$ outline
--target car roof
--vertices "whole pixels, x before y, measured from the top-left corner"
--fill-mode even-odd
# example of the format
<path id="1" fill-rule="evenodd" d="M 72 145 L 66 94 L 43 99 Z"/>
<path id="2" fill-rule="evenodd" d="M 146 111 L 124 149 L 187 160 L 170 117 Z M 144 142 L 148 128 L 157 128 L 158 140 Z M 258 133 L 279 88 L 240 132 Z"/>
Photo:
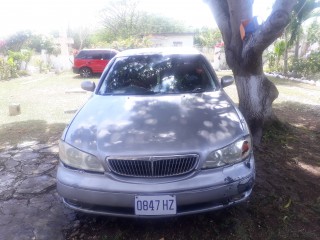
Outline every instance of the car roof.
<path id="1" fill-rule="evenodd" d="M 83 49 L 79 51 L 82 52 L 88 52 L 103 51 L 108 51 L 119 52 L 117 50 L 113 49 L 102 49 L 96 48 L 98 49 Z"/>
<path id="2" fill-rule="evenodd" d="M 173 47 L 169 48 L 145 48 L 135 49 L 125 50 L 117 54 L 117 57 L 122 57 L 138 55 L 153 55 L 157 54 L 162 55 L 197 55 L 201 54 L 197 49 L 193 48 L 176 47 Z"/>

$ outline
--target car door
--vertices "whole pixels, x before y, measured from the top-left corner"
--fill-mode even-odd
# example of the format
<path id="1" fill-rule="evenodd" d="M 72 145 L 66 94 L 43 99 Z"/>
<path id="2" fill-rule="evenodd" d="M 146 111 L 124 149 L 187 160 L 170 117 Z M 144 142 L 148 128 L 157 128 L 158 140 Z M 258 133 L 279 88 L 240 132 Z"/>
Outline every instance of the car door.
<path id="1" fill-rule="evenodd" d="M 103 58 L 103 56 L 102 52 L 98 51 L 97 52 L 93 52 L 91 56 L 91 60 L 88 62 L 88 66 L 91 68 L 94 73 L 101 73 L 103 71 L 106 64 L 106 62 Z"/>

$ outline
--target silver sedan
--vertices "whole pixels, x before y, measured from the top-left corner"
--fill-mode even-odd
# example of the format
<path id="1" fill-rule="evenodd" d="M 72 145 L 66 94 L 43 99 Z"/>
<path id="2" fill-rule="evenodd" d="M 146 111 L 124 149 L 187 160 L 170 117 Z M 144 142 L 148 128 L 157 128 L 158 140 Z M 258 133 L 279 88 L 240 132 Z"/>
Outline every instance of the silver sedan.
<path id="1" fill-rule="evenodd" d="M 250 133 L 243 117 L 237 108 L 222 89 L 233 83 L 233 77 L 223 77 L 219 82 L 211 65 L 201 53 L 193 49 L 175 48 L 173 49 L 149 49 L 127 50 L 116 55 L 106 67 L 97 86 L 92 82 L 84 82 L 81 87 L 94 93 L 84 106 L 77 113 L 65 130 L 60 140 L 60 162 L 57 175 L 57 188 L 65 204 L 74 210 L 96 214 L 130 217 L 166 217 L 204 212 L 228 207 L 246 200 L 252 192 L 255 176 L 255 166 Z"/>

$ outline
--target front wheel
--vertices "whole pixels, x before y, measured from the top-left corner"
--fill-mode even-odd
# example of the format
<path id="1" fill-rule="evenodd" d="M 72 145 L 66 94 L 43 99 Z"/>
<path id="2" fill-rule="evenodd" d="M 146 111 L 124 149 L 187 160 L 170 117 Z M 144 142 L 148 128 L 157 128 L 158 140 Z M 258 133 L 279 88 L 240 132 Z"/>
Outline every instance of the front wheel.
<path id="1" fill-rule="evenodd" d="M 79 72 L 80 72 L 80 76 L 84 78 L 87 78 L 92 76 L 92 72 L 90 68 L 86 67 L 82 67 L 84 68 L 81 68 Z"/>

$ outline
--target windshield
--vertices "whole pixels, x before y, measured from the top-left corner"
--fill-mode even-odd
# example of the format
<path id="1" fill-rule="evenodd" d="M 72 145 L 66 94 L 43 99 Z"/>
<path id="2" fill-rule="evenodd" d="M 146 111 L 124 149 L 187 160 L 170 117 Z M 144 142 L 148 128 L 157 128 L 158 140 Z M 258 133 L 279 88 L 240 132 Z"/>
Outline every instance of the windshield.
<path id="1" fill-rule="evenodd" d="M 215 84 L 211 75 L 201 55 L 194 55 L 190 56 L 184 55 L 135 55 L 137 56 L 121 57 L 117 58 L 111 67 L 102 83 L 98 93 L 100 94 L 125 95 L 154 94 L 190 93 L 198 92 L 213 91 L 215 90 Z"/>

